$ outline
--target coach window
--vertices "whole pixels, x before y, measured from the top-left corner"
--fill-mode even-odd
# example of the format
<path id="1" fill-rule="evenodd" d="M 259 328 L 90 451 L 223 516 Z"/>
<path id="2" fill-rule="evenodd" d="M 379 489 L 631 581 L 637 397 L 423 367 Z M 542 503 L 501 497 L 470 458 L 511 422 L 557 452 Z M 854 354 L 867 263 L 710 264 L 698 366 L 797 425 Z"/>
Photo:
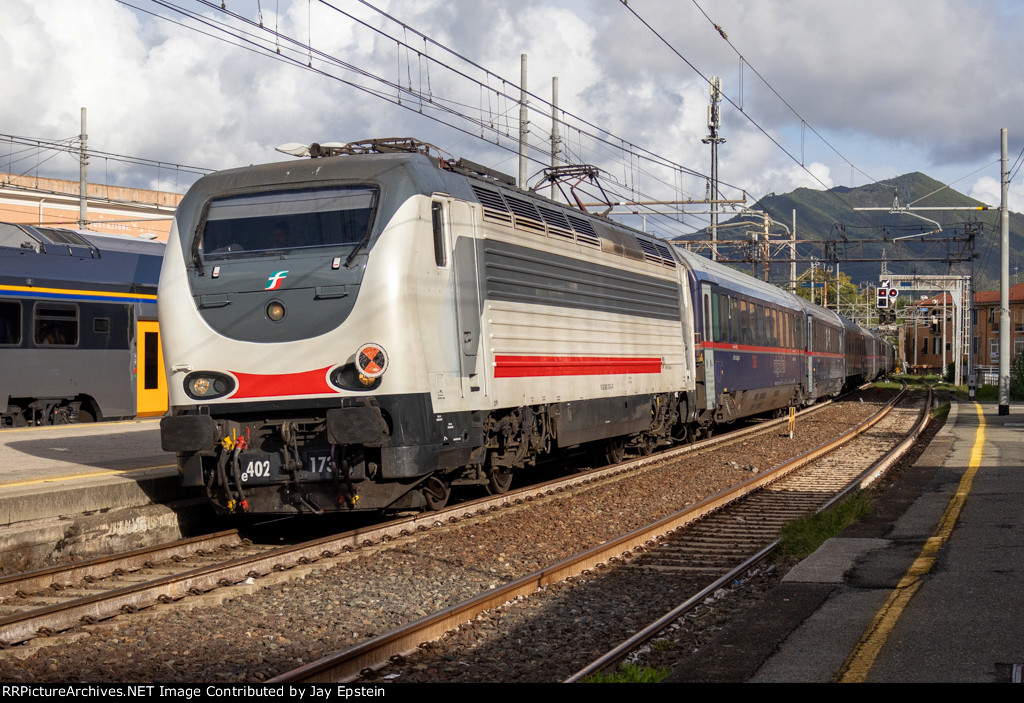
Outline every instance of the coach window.
<path id="1" fill-rule="evenodd" d="M 724 341 L 730 342 L 734 342 L 734 325 L 738 315 L 738 311 L 736 301 L 732 296 L 723 296 L 723 310 L 722 314 L 723 320 L 723 335 Z"/>
<path id="2" fill-rule="evenodd" d="M 730 341 L 734 344 L 740 344 L 744 337 L 740 334 L 739 317 L 739 299 L 729 297 L 729 325 L 731 329 L 731 333 L 732 337 Z"/>
<path id="3" fill-rule="evenodd" d="M 432 224 L 434 247 L 435 262 L 438 267 L 443 267 L 447 266 L 447 249 L 444 236 L 443 209 L 443 204 L 439 202 L 433 202 L 431 215 L 432 219 Z"/>
<path id="4" fill-rule="evenodd" d="M 703 332 L 703 341 L 707 342 L 712 340 L 711 304 L 710 294 L 705 291 L 703 295 L 703 323 L 704 327 Z"/>
<path id="5" fill-rule="evenodd" d="M 719 299 L 719 293 L 715 292 L 712 295 L 711 313 L 713 322 L 712 337 L 713 341 L 721 341 L 721 337 Z"/>
<path id="6" fill-rule="evenodd" d="M 49 303 L 37 303 L 34 308 L 34 341 L 37 346 L 74 346 L 78 344 L 79 311 L 77 305 L 71 304 Z"/>
<path id="7" fill-rule="evenodd" d="M 21 302 L 4 301 L 0 303 L 0 345 L 18 345 L 21 341 Z"/>

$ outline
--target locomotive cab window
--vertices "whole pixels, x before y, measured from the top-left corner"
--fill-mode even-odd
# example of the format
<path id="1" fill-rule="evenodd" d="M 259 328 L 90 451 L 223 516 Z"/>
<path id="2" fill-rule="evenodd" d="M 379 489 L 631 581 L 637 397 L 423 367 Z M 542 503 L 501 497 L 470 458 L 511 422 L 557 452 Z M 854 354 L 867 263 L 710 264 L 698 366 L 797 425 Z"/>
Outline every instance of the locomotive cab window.
<path id="1" fill-rule="evenodd" d="M 78 344 L 79 324 L 79 312 L 77 304 L 39 303 L 35 305 L 33 313 L 34 341 L 37 346 L 74 346 Z"/>
<path id="2" fill-rule="evenodd" d="M 351 247 L 365 241 L 368 237 L 376 202 L 377 189 L 366 187 L 330 187 L 247 194 L 214 199 L 210 202 L 201 229 L 198 249 L 206 260 L 273 255 L 294 251 L 330 247 Z"/>

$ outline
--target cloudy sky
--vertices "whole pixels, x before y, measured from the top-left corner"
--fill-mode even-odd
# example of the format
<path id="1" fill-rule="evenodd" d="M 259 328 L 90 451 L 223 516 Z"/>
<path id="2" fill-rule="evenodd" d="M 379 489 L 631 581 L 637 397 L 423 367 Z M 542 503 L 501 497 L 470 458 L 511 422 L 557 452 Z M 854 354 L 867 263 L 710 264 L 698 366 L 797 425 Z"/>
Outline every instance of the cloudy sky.
<path id="1" fill-rule="evenodd" d="M 999 204 L 999 128 L 1009 128 L 1011 162 L 1024 146 L 1023 72 L 1024 4 L 1009 0 L 628 0 L 456 0 L 226 0 L 227 14 L 217 2 L 129 0 L 0 0 L 0 61 L 4 75 L 0 118 L 0 171 L 77 179 L 77 160 L 68 154 L 27 148 L 20 139 L 67 139 L 79 133 L 80 107 L 88 107 L 89 147 L 104 152 L 214 169 L 285 159 L 272 148 L 286 142 L 347 141 L 384 136 L 415 136 L 457 155 L 515 174 L 520 54 L 528 53 L 531 100 L 531 174 L 541 168 L 549 147 L 551 76 L 559 76 L 559 104 L 567 113 L 562 142 L 573 158 L 602 166 L 611 190 L 624 194 L 630 186 L 647 197 L 704 197 L 706 181 L 688 172 L 709 173 L 707 76 L 720 75 L 723 88 L 720 179 L 756 197 L 797 187 L 854 186 L 919 170 L 991 204 Z M 160 170 L 97 157 L 91 161 L 90 180 L 181 189 L 193 177 L 164 165 Z M 1014 180 L 1012 208 L 1024 211 L 1024 178 Z M 724 197 L 737 197 L 739 191 L 723 187 Z"/>

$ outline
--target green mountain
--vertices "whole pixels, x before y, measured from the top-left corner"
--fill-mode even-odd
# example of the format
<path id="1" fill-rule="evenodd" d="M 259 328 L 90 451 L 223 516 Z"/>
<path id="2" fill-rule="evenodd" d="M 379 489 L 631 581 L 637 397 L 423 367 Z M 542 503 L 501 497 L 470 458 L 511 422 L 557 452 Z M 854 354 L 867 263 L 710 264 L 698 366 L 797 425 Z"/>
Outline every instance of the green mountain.
<path id="1" fill-rule="evenodd" d="M 789 193 L 766 195 L 750 208 L 765 212 L 774 220 L 791 228 L 795 209 L 798 240 L 813 240 L 822 244 L 805 244 L 798 247 L 798 258 L 815 257 L 827 264 L 839 263 L 841 270 L 856 282 L 877 281 L 882 264 L 853 260 L 886 258 L 889 272 L 895 274 L 931 273 L 975 276 L 975 290 L 997 287 L 999 263 L 999 220 L 998 203 L 990 203 L 992 210 L 912 210 L 917 214 L 941 224 L 942 233 L 932 233 L 936 228 L 933 224 L 907 214 L 890 214 L 889 210 L 866 212 L 854 210 L 860 207 L 890 208 L 897 197 L 900 206 L 976 208 L 984 204 L 950 188 L 924 174 L 915 172 L 880 182 L 854 188 L 836 187 L 826 191 L 799 188 Z M 1015 267 L 1024 268 L 1024 215 L 1010 213 L 1011 276 Z M 773 264 L 772 280 L 788 280 L 788 265 Z M 951 264 L 927 259 L 960 258 L 972 255 L 970 242 L 973 235 L 973 262 Z M 720 232 L 720 240 L 749 238 L 724 228 Z M 752 219 L 739 216 L 720 221 L 723 225 Z M 711 238 L 706 229 L 695 238 Z M 809 264 L 798 263 L 798 272 L 805 270 Z M 780 234 L 784 230 L 777 226 L 771 232 Z M 950 237 L 965 241 L 946 242 Z"/>

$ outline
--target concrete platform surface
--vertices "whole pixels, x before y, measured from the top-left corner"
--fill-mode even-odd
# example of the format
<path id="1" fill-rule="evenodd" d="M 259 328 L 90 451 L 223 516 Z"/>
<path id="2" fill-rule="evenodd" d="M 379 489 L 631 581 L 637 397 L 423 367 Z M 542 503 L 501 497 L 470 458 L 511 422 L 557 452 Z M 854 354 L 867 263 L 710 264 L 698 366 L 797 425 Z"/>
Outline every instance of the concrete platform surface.
<path id="1" fill-rule="evenodd" d="M 919 486 L 915 497 L 898 509 L 899 496 L 881 510 L 891 510 L 890 519 L 854 527 L 828 543 L 788 575 L 776 598 L 788 598 L 794 616 L 773 653 L 747 680 L 758 682 L 1009 682 L 1024 661 L 1024 406 L 1012 404 L 1009 415 L 999 416 L 996 404 L 962 403 L 955 407 L 941 432 L 904 478 Z M 821 599 L 822 583 L 835 584 L 827 598 Z"/>

